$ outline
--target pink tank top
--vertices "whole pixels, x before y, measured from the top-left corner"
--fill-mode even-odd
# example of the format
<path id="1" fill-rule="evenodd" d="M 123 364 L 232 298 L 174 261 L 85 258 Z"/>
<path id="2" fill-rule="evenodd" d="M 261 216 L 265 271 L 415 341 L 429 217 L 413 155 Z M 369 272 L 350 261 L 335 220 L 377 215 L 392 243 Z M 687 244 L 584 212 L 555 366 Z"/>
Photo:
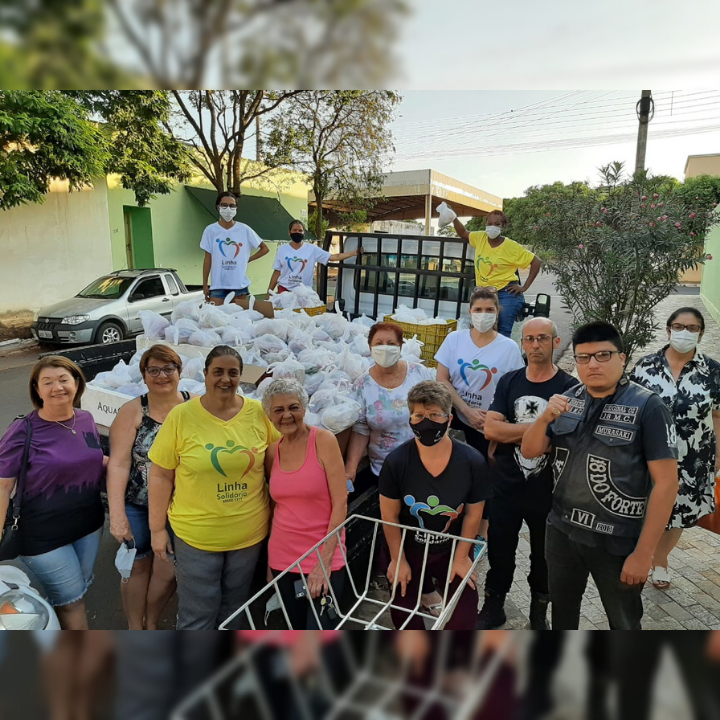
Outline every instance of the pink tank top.
<path id="1" fill-rule="evenodd" d="M 273 517 L 268 549 L 269 565 L 273 570 L 284 571 L 326 536 L 332 511 L 332 503 L 325 470 L 320 464 L 317 457 L 316 442 L 317 428 L 313 427 L 309 435 L 305 461 L 301 468 L 293 472 L 287 472 L 281 469 L 279 449 L 283 439 L 278 442 L 269 484 L 270 495 L 276 504 Z M 309 573 L 318 562 L 318 555 L 314 553 L 300 563 L 304 573 Z M 332 571 L 338 570 L 345 566 L 339 543 L 332 559 Z M 344 544 L 344 530 L 339 541 Z"/>

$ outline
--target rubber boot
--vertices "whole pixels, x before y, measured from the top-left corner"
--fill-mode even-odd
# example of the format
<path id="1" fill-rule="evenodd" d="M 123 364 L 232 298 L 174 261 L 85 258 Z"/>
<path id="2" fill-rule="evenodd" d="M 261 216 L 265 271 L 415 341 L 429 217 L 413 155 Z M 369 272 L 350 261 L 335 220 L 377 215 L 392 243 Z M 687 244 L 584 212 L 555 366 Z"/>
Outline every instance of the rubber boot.
<path id="1" fill-rule="evenodd" d="M 549 630 L 547 618 L 547 613 L 549 601 L 549 594 L 533 593 L 531 595 L 531 603 L 529 616 L 530 620 L 530 630 Z"/>
<path id="2" fill-rule="evenodd" d="M 486 594 L 482 609 L 479 613 L 476 625 L 476 630 L 487 630 L 496 629 L 505 624 L 507 620 L 504 608 L 504 604 L 505 596 Z"/>

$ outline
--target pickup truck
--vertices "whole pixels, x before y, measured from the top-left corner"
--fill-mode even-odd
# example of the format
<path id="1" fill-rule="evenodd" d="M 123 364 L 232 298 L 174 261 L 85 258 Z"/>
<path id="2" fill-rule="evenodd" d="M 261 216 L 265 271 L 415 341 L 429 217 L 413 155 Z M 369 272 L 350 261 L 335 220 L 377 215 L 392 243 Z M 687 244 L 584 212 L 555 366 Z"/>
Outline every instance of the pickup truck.
<path id="1" fill-rule="evenodd" d="M 343 310 L 353 317 L 363 314 L 380 319 L 385 315 L 393 313 L 399 304 L 422 309 L 429 315 L 452 319 L 464 317 L 468 311 L 470 296 L 475 286 L 474 249 L 466 242 L 456 237 L 327 231 L 323 245 L 324 249 L 339 247 L 338 252 L 350 252 L 362 246 L 363 250 L 358 263 L 355 257 L 319 267 L 318 293 L 329 300 L 328 295 L 334 295 Z M 534 316 L 550 317 L 550 295 L 539 294 L 524 305 L 523 317 Z"/>
<path id="2" fill-rule="evenodd" d="M 138 315 L 141 310 L 150 310 L 168 316 L 179 303 L 192 299 L 202 300 L 204 296 L 200 286 L 185 286 L 174 269 L 166 268 L 120 270 L 98 278 L 74 297 L 41 309 L 32 328 L 33 337 L 44 343 L 61 344 L 108 344 L 121 341 L 125 338 L 142 332 L 142 325 Z"/>

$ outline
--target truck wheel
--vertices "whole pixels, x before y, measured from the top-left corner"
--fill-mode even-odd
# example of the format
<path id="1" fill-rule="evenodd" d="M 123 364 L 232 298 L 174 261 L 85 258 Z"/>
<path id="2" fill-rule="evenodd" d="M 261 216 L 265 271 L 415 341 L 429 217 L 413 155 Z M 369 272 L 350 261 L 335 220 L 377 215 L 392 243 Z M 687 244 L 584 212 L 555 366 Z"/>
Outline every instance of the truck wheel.
<path id="1" fill-rule="evenodd" d="M 117 324 L 113 322 L 106 322 L 99 327 L 96 336 L 96 343 L 101 344 L 107 344 L 122 341 L 124 337 L 123 329 Z"/>

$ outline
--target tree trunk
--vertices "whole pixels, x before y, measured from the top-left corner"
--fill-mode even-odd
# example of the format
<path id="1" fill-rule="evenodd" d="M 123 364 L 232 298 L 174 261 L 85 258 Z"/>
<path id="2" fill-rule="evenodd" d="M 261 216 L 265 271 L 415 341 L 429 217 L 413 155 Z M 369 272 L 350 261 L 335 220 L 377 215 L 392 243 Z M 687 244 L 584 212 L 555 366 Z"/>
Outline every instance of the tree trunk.
<path id="1" fill-rule="evenodd" d="M 323 216 L 322 212 L 323 208 L 323 198 L 320 194 L 315 196 L 316 202 L 316 212 L 314 233 L 318 241 L 322 242 L 323 238 Z"/>

